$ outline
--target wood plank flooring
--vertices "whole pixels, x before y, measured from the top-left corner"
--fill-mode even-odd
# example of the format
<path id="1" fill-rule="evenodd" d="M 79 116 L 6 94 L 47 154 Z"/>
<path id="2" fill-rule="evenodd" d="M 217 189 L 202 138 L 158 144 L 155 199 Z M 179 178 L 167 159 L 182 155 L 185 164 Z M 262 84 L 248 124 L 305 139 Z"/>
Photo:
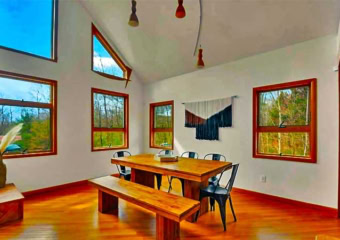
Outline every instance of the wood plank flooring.
<path id="1" fill-rule="evenodd" d="M 0 227 L 0 239 L 69 239 L 76 240 L 99 239 L 127 239 L 131 240 L 148 239 L 155 239 L 156 227 L 156 219 L 153 213 L 123 201 L 119 202 L 119 217 L 99 213 L 97 209 L 97 190 L 88 185 L 71 188 L 28 197 L 24 204 L 24 220 L 5 225 Z M 325 234 L 340 238 L 340 220 L 326 216 L 315 210 L 298 207 L 269 200 L 265 200 L 242 193 L 233 193 L 233 201 L 238 221 L 234 223 L 229 206 L 227 210 L 227 231 L 223 233 L 223 229 L 218 208 L 213 212 L 209 212 L 200 218 L 196 224 L 185 221 L 181 223 L 180 239 L 241 239 L 264 240 L 281 240 L 314 239 L 317 234 Z M 180 194 L 180 182 L 175 178 L 173 185 L 175 194 Z M 167 190 L 166 184 L 162 189 Z M 164 183 L 168 182 L 164 179 Z"/>

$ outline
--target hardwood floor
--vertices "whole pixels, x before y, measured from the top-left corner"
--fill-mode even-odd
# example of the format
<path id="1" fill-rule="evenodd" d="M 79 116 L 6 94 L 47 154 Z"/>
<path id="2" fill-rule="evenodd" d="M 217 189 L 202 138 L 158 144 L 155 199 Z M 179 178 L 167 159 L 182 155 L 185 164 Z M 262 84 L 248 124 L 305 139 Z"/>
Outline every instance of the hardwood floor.
<path id="1" fill-rule="evenodd" d="M 70 239 L 74 240 L 101 239 L 127 239 L 131 240 L 148 239 L 155 239 L 156 225 L 156 217 L 153 213 L 123 201 L 119 202 L 119 217 L 99 213 L 97 209 L 97 190 L 89 185 L 85 185 L 28 197 L 24 204 L 24 217 L 22 221 L 9 224 L 0 227 L 0 239 Z M 198 223 L 191 223 L 184 220 L 181 224 L 180 239 L 234 239 L 279 240 L 314 239 L 317 234 L 326 234 L 331 236 L 340 237 L 340 220 L 321 214 L 315 210 L 298 207 L 283 203 L 267 200 L 241 193 L 233 193 L 233 201 L 238 221 L 234 223 L 229 206 L 227 210 L 227 231 L 223 233 L 223 229 L 218 208 L 213 212 L 209 212 L 199 218 Z M 181 188 L 179 182 L 176 178 L 173 182 L 174 193 L 180 194 Z M 167 190 L 167 186 L 162 186 L 162 190 Z M 164 179 L 164 183 L 168 182 Z"/>

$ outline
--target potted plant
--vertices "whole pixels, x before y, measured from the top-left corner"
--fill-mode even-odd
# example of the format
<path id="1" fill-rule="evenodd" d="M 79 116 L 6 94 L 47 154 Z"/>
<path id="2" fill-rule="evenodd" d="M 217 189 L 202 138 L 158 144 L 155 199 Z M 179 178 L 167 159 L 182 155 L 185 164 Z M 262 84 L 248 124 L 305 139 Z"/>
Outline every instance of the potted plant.
<path id="1" fill-rule="evenodd" d="M 23 125 L 22 123 L 21 123 L 12 128 L 2 139 L 0 145 L 0 188 L 1 188 L 5 187 L 6 183 L 7 170 L 6 166 L 3 161 L 3 156 L 6 151 L 8 146 L 13 142 L 20 131 Z"/>

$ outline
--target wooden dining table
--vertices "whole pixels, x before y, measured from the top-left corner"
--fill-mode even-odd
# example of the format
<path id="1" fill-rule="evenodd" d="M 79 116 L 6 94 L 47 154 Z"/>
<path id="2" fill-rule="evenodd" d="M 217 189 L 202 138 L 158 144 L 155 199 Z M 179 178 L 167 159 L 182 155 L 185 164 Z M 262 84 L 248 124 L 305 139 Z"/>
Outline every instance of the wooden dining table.
<path id="1" fill-rule="evenodd" d="M 153 188 L 155 185 L 155 174 L 159 174 L 177 177 L 184 180 L 184 197 L 196 200 L 199 200 L 200 188 L 208 186 L 208 179 L 232 167 L 232 162 L 217 161 L 179 157 L 177 162 L 161 162 L 154 159 L 154 154 L 140 154 L 136 155 L 110 159 L 111 163 L 132 168 L 131 169 L 131 181 Z M 200 216 L 208 211 L 208 199 L 206 198 L 201 201 Z M 194 220 L 194 214 L 186 220 L 193 222 Z"/>

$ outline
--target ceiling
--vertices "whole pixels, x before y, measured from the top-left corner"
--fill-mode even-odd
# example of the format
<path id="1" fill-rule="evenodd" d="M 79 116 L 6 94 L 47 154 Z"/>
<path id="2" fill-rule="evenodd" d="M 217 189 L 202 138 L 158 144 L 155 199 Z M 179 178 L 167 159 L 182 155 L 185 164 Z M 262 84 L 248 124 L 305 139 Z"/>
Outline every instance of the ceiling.
<path id="1" fill-rule="evenodd" d="M 203 22 L 200 42 L 202 46 L 205 65 L 209 67 L 282 47 L 326 35 L 337 33 L 340 15 L 340 0 L 203 0 Z M 99 27 L 109 39 L 113 46 L 133 69 L 138 78 L 147 83 L 183 74 L 197 70 L 196 66 L 197 58 L 193 56 L 199 24 L 199 0 L 184 0 L 184 5 L 186 12 L 186 17 L 182 19 L 176 19 L 175 12 L 178 4 L 176 0 L 137 0 L 137 14 L 140 24 L 137 28 L 130 27 L 127 23 L 131 12 L 131 2 L 127 0 L 79 0 L 89 12 Z"/>

